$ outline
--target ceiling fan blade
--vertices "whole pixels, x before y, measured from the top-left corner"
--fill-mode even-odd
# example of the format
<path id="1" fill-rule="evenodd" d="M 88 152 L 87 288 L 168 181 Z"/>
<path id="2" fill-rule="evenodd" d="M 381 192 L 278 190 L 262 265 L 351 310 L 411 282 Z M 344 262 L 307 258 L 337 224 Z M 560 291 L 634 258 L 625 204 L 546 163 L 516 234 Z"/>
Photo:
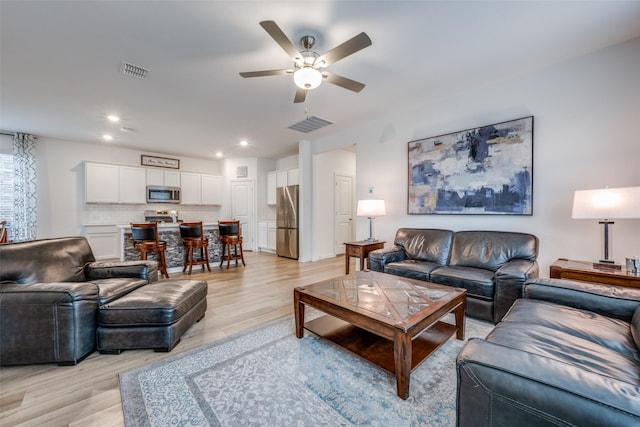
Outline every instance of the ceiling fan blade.
<path id="1" fill-rule="evenodd" d="M 297 87 L 294 99 L 294 101 L 292 102 L 297 103 L 304 102 L 306 98 L 307 92 L 307 91 L 308 90 Z"/>
<path id="2" fill-rule="evenodd" d="M 283 49 L 292 59 L 294 59 L 301 56 L 298 50 L 295 46 L 279 27 L 274 21 L 263 21 L 259 23 L 265 30 Z"/>
<path id="3" fill-rule="evenodd" d="M 268 70 L 258 71 L 246 72 L 242 72 L 238 73 L 243 77 L 245 78 L 256 77 L 266 76 L 279 75 L 283 75 L 292 74 L 294 70 L 280 69 L 278 70 Z"/>
<path id="4" fill-rule="evenodd" d="M 316 59 L 315 63 L 319 64 L 324 61 L 323 67 L 328 66 L 358 51 L 371 45 L 372 43 L 370 39 L 366 33 L 362 32 L 356 36 L 337 46 Z"/>
<path id="5" fill-rule="evenodd" d="M 342 87 L 349 90 L 356 92 L 360 92 L 365 86 L 365 84 L 325 71 L 323 74 L 326 75 L 326 80 L 331 83 Z"/>

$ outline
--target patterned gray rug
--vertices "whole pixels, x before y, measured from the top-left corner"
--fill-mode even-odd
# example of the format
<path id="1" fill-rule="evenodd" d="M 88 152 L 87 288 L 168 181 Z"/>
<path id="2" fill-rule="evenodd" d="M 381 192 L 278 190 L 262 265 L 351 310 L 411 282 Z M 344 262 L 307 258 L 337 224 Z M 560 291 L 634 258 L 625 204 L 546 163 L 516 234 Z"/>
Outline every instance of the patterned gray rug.
<path id="1" fill-rule="evenodd" d="M 397 397 L 394 376 L 354 355 L 305 331 L 304 339 L 295 338 L 294 317 L 290 316 L 244 334 L 209 344 L 120 375 L 120 386 L 126 426 L 351 426 L 455 426 L 455 357 L 465 342 L 451 338 L 411 374 L 410 398 L 405 401 Z M 485 337 L 492 328 L 491 324 L 467 318 L 466 338 Z"/>

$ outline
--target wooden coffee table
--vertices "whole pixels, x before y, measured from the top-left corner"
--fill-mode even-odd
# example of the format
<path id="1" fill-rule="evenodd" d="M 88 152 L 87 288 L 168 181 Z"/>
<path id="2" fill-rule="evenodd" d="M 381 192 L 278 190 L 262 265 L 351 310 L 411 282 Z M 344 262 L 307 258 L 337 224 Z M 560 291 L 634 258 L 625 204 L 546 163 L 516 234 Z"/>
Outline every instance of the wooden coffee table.
<path id="1" fill-rule="evenodd" d="M 464 340 L 466 304 L 466 290 L 406 278 L 377 272 L 358 272 L 294 289 L 294 308 L 297 338 L 303 338 L 304 329 L 330 340 L 392 373 L 396 376 L 398 396 L 405 400 L 409 395 L 411 372 L 434 351 L 455 333 L 457 339 Z M 305 304 L 328 314 L 305 323 L 304 319 Z M 455 310 L 455 325 L 439 321 L 443 316 Z"/>

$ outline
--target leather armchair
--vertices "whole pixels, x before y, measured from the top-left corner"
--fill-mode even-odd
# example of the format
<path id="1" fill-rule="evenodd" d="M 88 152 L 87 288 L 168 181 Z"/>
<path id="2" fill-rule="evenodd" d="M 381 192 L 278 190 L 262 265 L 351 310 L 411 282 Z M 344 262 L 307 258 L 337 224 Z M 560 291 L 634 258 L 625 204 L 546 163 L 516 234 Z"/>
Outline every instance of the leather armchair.
<path id="1" fill-rule="evenodd" d="M 457 427 L 506 425 L 529 426 L 640 426 L 640 289 L 558 279 L 534 279 L 526 282 L 522 299 L 518 299 L 504 318 L 485 339 L 471 339 L 457 357 L 458 390 L 457 395 Z"/>
<path id="2" fill-rule="evenodd" d="M 74 365 L 95 350 L 96 315 L 99 305 L 109 301 L 157 279 L 157 264 L 152 261 L 139 261 L 120 263 L 96 262 L 88 242 L 82 236 L 2 244 L 0 250 L 0 364 L 5 365 L 40 363 L 57 363 L 61 365 Z"/>

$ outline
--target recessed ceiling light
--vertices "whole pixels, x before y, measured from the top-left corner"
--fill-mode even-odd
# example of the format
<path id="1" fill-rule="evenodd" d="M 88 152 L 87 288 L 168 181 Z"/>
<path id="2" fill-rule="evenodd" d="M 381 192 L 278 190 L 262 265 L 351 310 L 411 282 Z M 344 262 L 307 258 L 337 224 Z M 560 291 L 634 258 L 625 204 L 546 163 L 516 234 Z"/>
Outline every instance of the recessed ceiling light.
<path id="1" fill-rule="evenodd" d="M 107 116 L 108 120 L 113 122 L 117 122 L 121 119 L 118 116 L 114 115 L 111 115 Z"/>
<path id="2" fill-rule="evenodd" d="M 240 141 L 240 145 L 243 146 L 247 146 L 248 144 L 249 143 L 245 140 L 241 140 L 243 141 Z"/>
<path id="3" fill-rule="evenodd" d="M 112 136 L 108 134 L 105 134 L 101 137 L 105 140 L 108 141 L 112 141 L 113 139 L 113 137 Z"/>
<path id="4" fill-rule="evenodd" d="M 222 157 L 223 155 L 223 153 L 221 152 L 216 152 L 216 157 Z"/>

